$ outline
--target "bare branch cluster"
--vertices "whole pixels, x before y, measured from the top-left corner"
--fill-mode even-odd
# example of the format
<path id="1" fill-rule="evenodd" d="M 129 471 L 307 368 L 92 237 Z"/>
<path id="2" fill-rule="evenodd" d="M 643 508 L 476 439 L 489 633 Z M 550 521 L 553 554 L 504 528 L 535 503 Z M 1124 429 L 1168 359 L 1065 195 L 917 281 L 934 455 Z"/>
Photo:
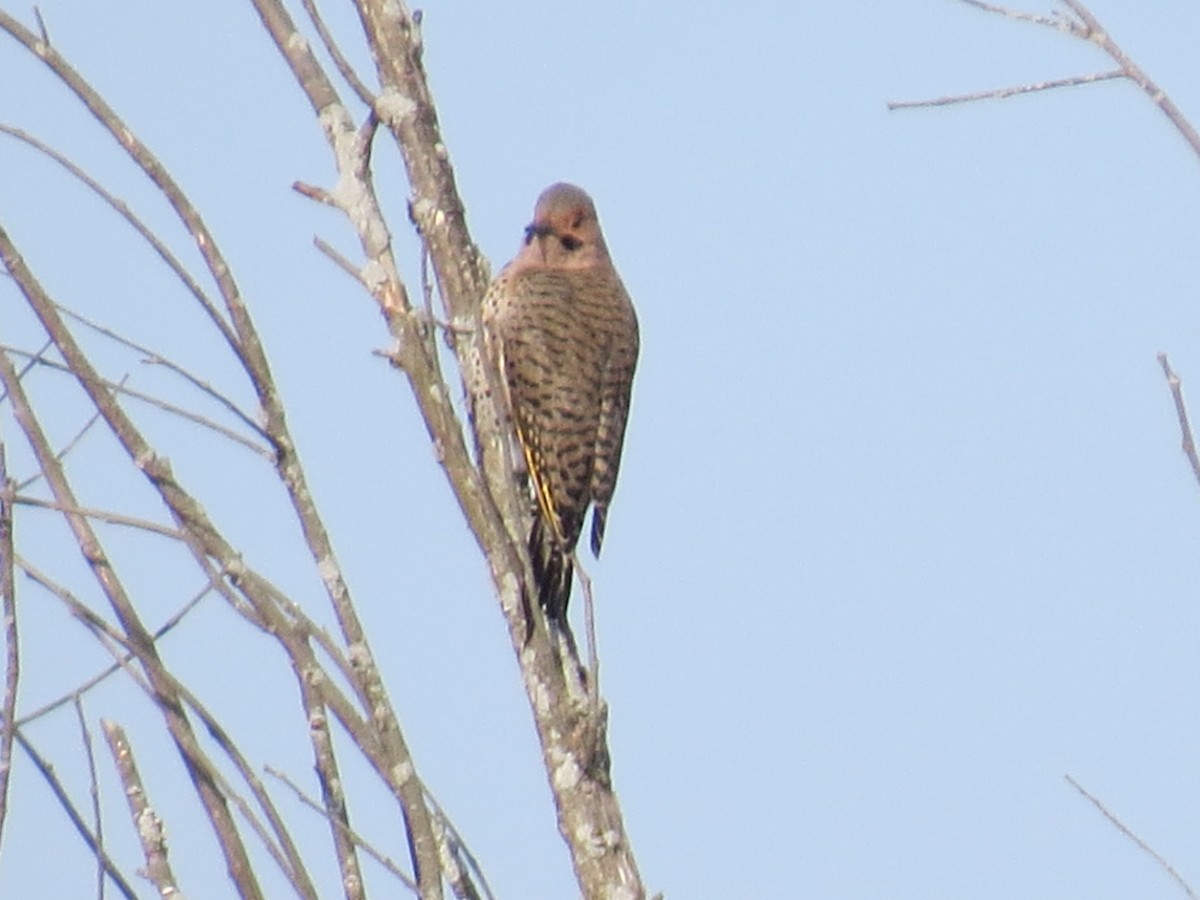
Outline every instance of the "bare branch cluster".
<path id="1" fill-rule="evenodd" d="M 1002 99 L 1023 94 L 1090 84 L 1117 79 L 1127 79 L 1137 85 L 1167 117 L 1196 153 L 1200 156 L 1200 135 L 1163 89 L 1122 49 L 1095 16 L 1081 0 L 1058 0 L 1066 10 L 1054 10 L 1050 15 L 1036 14 L 978 0 L 960 0 L 966 4 L 990 13 L 1052 29 L 1069 36 L 1098 46 L 1116 65 L 1115 69 L 970 93 L 949 95 L 932 99 L 888 102 L 888 108 L 893 110 L 946 105 L 989 99 Z"/>
<path id="2" fill-rule="evenodd" d="M 158 642 L 204 601 L 218 597 L 247 624 L 275 640 L 293 674 L 320 796 L 311 796 L 283 771 L 274 775 L 324 818 L 346 898 L 366 897 L 361 853 L 376 861 L 405 888 L 428 900 L 492 896 L 467 845 L 423 784 L 301 463 L 267 356 L 233 269 L 199 211 L 162 163 L 52 43 L 40 15 L 35 29 L 0 10 L 0 29 L 36 58 L 96 119 L 171 208 L 203 261 L 200 277 L 119 198 L 58 150 L 13 125 L 0 123 L 0 132 L 42 153 L 95 193 L 154 250 L 222 342 L 258 409 L 248 410 L 209 378 L 53 299 L 0 222 L 0 265 L 45 337 L 40 350 L 23 350 L 0 323 L 0 404 L 31 451 L 35 472 L 21 484 L 10 479 L 0 444 L 0 594 L 6 655 L 0 758 L 0 834 L 14 746 L 21 746 L 39 770 L 96 860 L 97 879 L 132 898 L 135 889 L 107 852 L 84 696 L 110 676 L 122 674 L 143 691 L 160 717 L 219 844 L 229 876 L 243 898 L 266 897 L 256 860 L 266 856 L 300 898 L 319 894 L 291 828 L 238 742 L 164 660 Z M 393 342 L 388 358 L 410 387 L 451 490 L 489 569 L 524 681 L 558 815 L 583 896 L 633 899 L 645 896 L 610 778 L 604 710 L 572 643 L 554 637 L 529 597 L 529 499 L 513 474 L 508 428 L 483 348 L 478 306 L 491 276 L 470 235 L 422 63 L 421 19 L 393 0 L 353 0 L 375 67 L 372 79 L 355 72 L 311 0 L 301 0 L 309 22 L 342 81 L 365 111 L 359 125 L 323 63 L 281 0 L 249 0 L 310 104 L 336 165 L 337 181 L 330 188 L 296 183 L 297 192 L 340 211 L 359 242 L 360 260 L 351 260 L 318 237 L 315 245 L 375 300 Z M 252 452 L 282 489 L 336 624 L 336 635 L 323 628 L 249 562 L 227 530 L 208 514 L 199 490 L 176 472 L 139 417 L 150 407 Z M 53 702 L 20 715 L 16 575 L 60 602 L 112 657 L 112 664 Z M 181 550 L 199 587 L 173 617 L 156 629 L 145 620 L 144 606 L 105 538 L 112 525 Z M 104 720 L 103 728 L 144 857 L 143 873 L 162 896 L 183 896 L 169 862 L 168 823 L 152 805 L 133 758 L 136 750 L 120 724 Z M 163 511 L 162 519 L 86 504 L 65 462 L 90 432 L 110 436 L 126 470 L 135 473 Z M 415 306 L 392 250 L 391 234 L 372 180 L 371 145 L 385 131 L 400 149 L 410 190 L 407 211 L 425 250 L 420 304 Z M 340 758 L 347 744 L 364 759 L 402 815 L 407 841 L 407 871 L 355 829 Z M 15 510 L 61 515 L 101 604 L 94 604 L 20 554 Z M 31 723 L 70 706 L 79 718 L 93 798 L 90 815 L 74 801 L 25 732 Z M 217 411 L 209 415 L 106 375 L 80 336 L 86 332 L 172 375 Z M 44 408 L 26 386 L 36 371 L 71 381 L 91 410 L 70 441 L 55 446 Z M 465 421 L 451 400 L 460 391 L 471 414 Z"/>

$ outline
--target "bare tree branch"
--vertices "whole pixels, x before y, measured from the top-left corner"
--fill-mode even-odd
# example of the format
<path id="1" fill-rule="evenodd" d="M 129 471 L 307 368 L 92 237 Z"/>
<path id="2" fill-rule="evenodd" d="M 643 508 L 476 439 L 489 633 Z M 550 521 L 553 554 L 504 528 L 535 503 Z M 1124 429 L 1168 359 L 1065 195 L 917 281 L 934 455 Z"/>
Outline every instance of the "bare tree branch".
<path id="1" fill-rule="evenodd" d="M 161 410 L 201 426 L 245 447 L 266 458 L 274 459 L 272 452 L 235 431 L 209 418 L 154 396 L 126 386 L 124 377 L 120 382 L 113 382 L 96 375 L 97 383 L 116 392 L 139 400 Z M 0 351 L 29 359 L 31 365 L 42 366 L 73 375 L 68 365 L 50 360 L 43 356 L 31 354 L 13 346 L 0 345 Z"/>
<path id="2" fill-rule="evenodd" d="M 342 210 L 354 209 L 353 220 L 361 224 L 360 232 L 368 257 L 379 266 L 376 282 L 386 307 L 402 311 L 409 306 L 390 251 L 388 232 L 365 171 L 369 133 L 358 134 L 337 94 L 282 4 L 273 0 L 253 0 L 261 20 L 306 93 L 337 155 L 341 178 L 336 199 Z M 369 708 L 390 755 L 404 762 L 396 788 L 403 810 L 421 900 L 442 900 L 440 861 L 422 789 L 405 742 L 390 712 L 390 704 L 356 614 L 351 606 L 323 528 L 303 502 L 296 505 L 314 553 L 322 567 L 347 644 L 362 651 L 352 657 L 360 671 L 363 685 L 367 688 Z M 439 399 L 448 407 L 444 392 Z"/>
<path id="3" fill-rule="evenodd" d="M 101 848 L 104 843 L 103 820 L 101 809 L 99 786 L 92 735 L 80 694 L 76 694 L 73 699 L 73 706 L 80 729 L 81 742 L 84 749 L 89 780 L 89 796 L 91 800 L 94 833 Z M 97 897 L 102 899 L 105 892 L 105 871 L 103 861 L 97 854 Z"/>
<path id="4" fill-rule="evenodd" d="M 365 886 L 354 840 L 351 836 L 349 812 L 336 758 L 326 710 L 318 694 L 305 680 L 301 678 L 302 701 L 307 712 L 310 734 L 315 750 L 315 771 L 319 781 L 331 832 L 331 837 L 338 862 L 343 891 L 347 900 L 365 900 Z"/>
<path id="5" fill-rule="evenodd" d="M 324 47 L 334 62 L 340 74 L 365 106 L 372 109 L 377 99 L 365 85 L 341 51 L 324 21 L 314 0 L 301 0 L 303 7 L 315 27 Z"/>
<path id="6" fill-rule="evenodd" d="M 134 214 L 126 203 L 114 195 L 69 159 L 48 145 L 23 130 L 0 123 L 0 133 L 5 133 L 23 142 L 49 157 L 65 169 L 100 197 L 126 221 L 150 246 L 179 279 L 204 310 L 230 346 L 236 349 L 237 338 L 213 302 L 188 272 L 181 262 L 141 219 Z M 0 28 L 4 21 L 0 19 Z"/>
<path id="7" fill-rule="evenodd" d="M 459 852 L 459 845 L 447 828 L 443 819 L 435 814 L 432 818 L 435 837 L 437 841 L 442 869 L 453 893 L 458 900 L 481 900 L 480 895 L 466 866 Z"/>
<path id="8" fill-rule="evenodd" d="M 1065 775 L 1065 780 L 1083 796 L 1088 800 L 1123 834 L 1131 840 L 1154 860 L 1176 883 L 1193 900 L 1198 896 L 1188 883 L 1181 877 L 1174 867 L 1127 826 L 1098 799 L 1088 791 L 1070 775 Z"/>
<path id="9" fill-rule="evenodd" d="M 1124 70 L 1119 69 L 1029 84 L 956 95 L 949 95 L 931 99 L 910 101 L 891 101 L 887 103 L 887 109 L 892 110 L 951 105 L 989 99 L 1003 99 L 1022 94 L 1088 84 L 1127 76 Z"/>
<path id="10" fill-rule="evenodd" d="M 1197 454 L 1197 449 L 1183 396 L 1181 381 L 1172 368 L 1165 353 L 1159 353 L 1157 358 L 1162 368 L 1171 392 L 1181 432 L 1181 448 L 1190 463 L 1194 475 L 1200 484 L 1200 458 Z"/>
<path id="11" fill-rule="evenodd" d="M 1009 8 L 979 0 L 961 0 L 966 4 L 988 12 L 994 13 L 1017 20 L 1030 22 L 1050 27 L 1069 34 L 1074 33 L 1074 23 L 1056 14 L 1048 16 L 1014 10 Z"/>
<path id="12" fill-rule="evenodd" d="M 479 862 L 472 853 L 451 819 L 432 794 L 428 794 L 427 799 L 432 808 L 439 833 L 439 849 L 444 856 L 447 851 L 454 856 L 454 868 L 467 877 L 467 870 L 474 873 L 474 879 L 463 883 L 457 887 L 454 878 L 450 877 L 451 885 L 459 899 L 477 892 L 473 881 L 477 881 L 487 900 L 495 900 L 494 894 Z"/>
<path id="13" fill-rule="evenodd" d="M 935 106 L 1041 91 L 1066 86 L 1086 84 L 1122 77 L 1130 79 L 1158 106 L 1196 153 L 1200 157 L 1200 135 L 1161 87 L 1157 85 L 1140 66 L 1129 57 L 1081 0 L 1060 0 L 1073 16 L 1058 13 L 1047 16 L 1020 11 L 979 0 L 960 0 L 967 5 L 1014 20 L 1030 22 L 1097 45 L 1119 66 L 1117 72 L 1105 72 L 988 91 L 917 101 L 895 101 L 888 103 L 888 109 L 898 109 Z"/>
<path id="14" fill-rule="evenodd" d="M 69 507 L 59 502 L 23 495 L 18 495 L 13 498 L 14 504 L 68 513 L 113 524 L 131 528 L 180 541 L 183 537 L 178 529 L 162 525 L 146 519 L 103 510 L 83 507 Z"/>
<path id="15" fill-rule="evenodd" d="M 16 707 L 20 668 L 19 640 L 14 572 L 14 519 L 13 484 L 8 475 L 5 445 L 0 440 L 0 607 L 3 617 L 5 649 L 5 669 L 2 720 L 0 731 L 0 839 L 2 839 L 8 808 L 9 787 L 13 758 L 13 745 L 16 728 Z"/>
<path id="16" fill-rule="evenodd" d="M 204 770 L 208 779 L 233 801 L 280 869 L 289 880 L 299 896 L 313 900 L 317 896 L 302 860 L 275 807 L 261 782 L 238 748 L 215 718 L 191 691 L 168 672 L 163 675 L 171 687 L 202 722 L 209 735 L 226 754 L 250 789 L 276 835 L 278 845 L 269 835 L 247 803 L 231 786 L 207 756 L 198 751 L 198 763 Z M 74 617 L 91 630 L 118 664 L 153 701 L 159 700 L 155 690 L 137 671 L 128 667 L 131 659 L 141 660 L 141 655 L 133 644 L 60 585 L 19 558 L 18 563 L 28 576 L 65 604 Z"/>
<path id="17" fill-rule="evenodd" d="M 423 342 L 414 339 L 411 314 L 381 302 L 382 312 L 399 344 L 400 363 L 411 384 L 444 469 L 489 566 L 523 676 L 558 812 L 559 830 L 570 851 L 580 888 L 585 897 L 645 896 L 611 780 L 604 718 L 595 714 L 585 695 L 577 698 L 575 653 L 559 654 L 546 635 L 543 618 L 533 613 L 534 629 L 526 628 L 525 608 L 531 576 L 525 541 L 529 532 L 529 501 L 518 488 L 510 455 L 511 428 L 499 405 L 496 376 L 483 349 L 478 307 L 489 281 L 486 265 L 467 232 L 463 207 L 421 60 L 423 52 L 417 24 L 402 3 L 391 0 L 355 0 L 382 87 L 375 112 L 393 135 L 402 155 L 411 191 L 410 214 L 430 255 L 439 290 L 457 332 L 454 347 L 469 398 L 482 473 L 477 470 L 465 448 L 462 427 L 446 399 L 444 383 Z"/>
<path id="18" fill-rule="evenodd" d="M 403 872 L 392 859 L 364 839 L 345 823 L 332 815 L 329 809 L 307 794 L 287 774 L 272 766 L 266 766 L 266 772 L 280 781 L 292 790 L 302 803 L 329 821 L 332 826 L 342 831 L 349 839 L 383 867 L 413 893 L 417 892 L 417 884 Z"/>
<path id="19" fill-rule="evenodd" d="M 58 309 L 70 318 L 123 346 L 134 350 L 143 355 L 145 363 L 165 368 L 172 372 L 223 407 L 250 429 L 265 439 L 270 438 L 261 425 L 231 399 L 214 388 L 211 384 L 172 360 L 78 313 L 59 304 Z"/>
<path id="20" fill-rule="evenodd" d="M 122 669 L 122 662 L 117 662 L 107 667 L 82 683 L 73 690 L 23 715 L 15 721 L 18 726 L 26 725 L 88 693 L 91 689 Z M 153 634 L 153 638 L 156 642 L 173 628 L 213 590 L 211 583 L 201 589 L 174 614 L 165 621 Z M 127 654 L 123 663 L 129 663 L 134 659 L 134 654 Z"/>
<path id="21" fill-rule="evenodd" d="M 1134 62 L 1112 38 L 1086 6 L 1079 0 L 1061 0 L 1083 23 L 1083 31 L 1077 35 L 1099 45 L 1163 112 L 1189 144 L 1194 152 L 1200 157 L 1200 135 L 1165 92 Z"/>
<path id="22" fill-rule="evenodd" d="M 102 720 L 102 725 L 128 804 L 134 828 L 140 842 L 146 862 L 144 874 L 155 886 L 160 896 L 183 900 L 183 894 L 179 889 L 169 862 L 165 829 L 159 815 L 150 804 L 136 764 L 130 744 L 122 727 L 108 720 Z"/>

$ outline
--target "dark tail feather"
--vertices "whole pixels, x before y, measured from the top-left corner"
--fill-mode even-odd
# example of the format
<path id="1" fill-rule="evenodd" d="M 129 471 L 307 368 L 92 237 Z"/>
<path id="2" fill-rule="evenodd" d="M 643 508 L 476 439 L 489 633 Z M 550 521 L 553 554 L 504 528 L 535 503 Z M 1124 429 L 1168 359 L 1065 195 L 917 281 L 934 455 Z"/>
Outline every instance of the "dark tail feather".
<path id="1" fill-rule="evenodd" d="M 593 508 L 592 516 L 591 545 L 592 552 L 595 557 L 599 558 L 606 525 L 607 509 L 606 505 L 597 504 Z"/>
<path id="2" fill-rule="evenodd" d="M 542 518 L 539 514 L 535 519 L 530 533 L 529 546 L 539 603 L 549 619 L 565 629 L 567 621 L 566 612 L 572 585 L 572 565 L 553 536 L 545 528 Z"/>

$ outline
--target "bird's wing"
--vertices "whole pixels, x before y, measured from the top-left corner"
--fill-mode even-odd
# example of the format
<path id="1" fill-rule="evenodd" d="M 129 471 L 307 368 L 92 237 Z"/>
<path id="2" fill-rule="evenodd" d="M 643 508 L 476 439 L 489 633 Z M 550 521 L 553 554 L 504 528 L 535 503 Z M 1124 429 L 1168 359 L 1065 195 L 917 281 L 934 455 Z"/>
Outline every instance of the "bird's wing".
<path id="1" fill-rule="evenodd" d="M 630 301 L 621 286 L 619 304 L 614 305 L 618 315 L 603 372 L 599 421 L 596 436 L 591 486 L 591 494 L 594 505 L 592 518 L 591 545 L 593 554 L 599 556 L 604 534 L 608 507 L 613 495 L 618 474 L 630 404 L 632 386 L 639 348 L 638 324 Z"/>

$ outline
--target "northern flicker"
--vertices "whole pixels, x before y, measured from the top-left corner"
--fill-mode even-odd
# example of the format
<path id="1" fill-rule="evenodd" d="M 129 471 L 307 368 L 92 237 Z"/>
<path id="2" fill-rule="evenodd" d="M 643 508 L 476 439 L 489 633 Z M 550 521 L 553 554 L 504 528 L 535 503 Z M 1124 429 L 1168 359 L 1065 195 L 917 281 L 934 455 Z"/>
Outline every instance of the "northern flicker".
<path id="1" fill-rule="evenodd" d="M 632 303 L 611 261 L 591 197 L 577 186 L 558 182 L 538 197 L 532 223 L 526 227 L 523 247 L 490 286 L 482 307 L 485 340 L 502 384 L 524 460 L 535 505 L 529 543 L 540 604 L 552 621 L 564 626 L 572 581 L 571 557 L 581 534 L 587 509 L 592 504 L 591 548 L 598 557 L 619 467 L 639 344 L 638 325 Z"/>

